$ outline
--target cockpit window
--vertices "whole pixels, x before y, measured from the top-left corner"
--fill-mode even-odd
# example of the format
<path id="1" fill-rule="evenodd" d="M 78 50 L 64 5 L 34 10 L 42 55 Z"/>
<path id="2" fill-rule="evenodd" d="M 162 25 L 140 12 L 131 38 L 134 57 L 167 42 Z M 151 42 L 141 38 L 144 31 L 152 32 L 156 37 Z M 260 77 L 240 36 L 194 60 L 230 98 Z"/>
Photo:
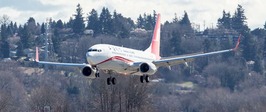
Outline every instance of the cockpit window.
<path id="1" fill-rule="evenodd" d="M 88 52 L 101 52 L 103 50 L 99 49 L 89 49 Z"/>

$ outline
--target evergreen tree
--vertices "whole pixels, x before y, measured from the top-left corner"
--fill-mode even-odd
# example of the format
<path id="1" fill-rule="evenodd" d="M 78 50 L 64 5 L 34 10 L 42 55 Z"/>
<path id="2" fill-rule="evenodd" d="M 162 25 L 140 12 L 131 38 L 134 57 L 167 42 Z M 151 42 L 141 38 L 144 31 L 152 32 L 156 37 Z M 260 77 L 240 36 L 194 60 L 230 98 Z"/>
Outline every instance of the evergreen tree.
<path id="1" fill-rule="evenodd" d="M 261 62 L 262 62 L 262 59 L 261 58 L 257 56 L 254 61 L 255 61 L 253 69 L 255 71 L 258 73 L 261 73 L 262 75 L 263 71 L 263 66 Z"/>
<path id="2" fill-rule="evenodd" d="M 177 14 L 175 12 L 175 17 L 173 19 L 173 23 L 178 23 L 178 21 Z"/>
<path id="3" fill-rule="evenodd" d="M 157 18 L 157 14 L 155 10 L 153 10 L 153 15 L 152 19 L 153 19 L 152 23 L 153 27 L 155 26 Z"/>
<path id="4" fill-rule="evenodd" d="M 28 20 L 27 24 L 27 28 L 30 34 L 35 35 L 33 34 L 37 34 L 37 28 L 35 20 L 33 17 L 30 17 Z"/>
<path id="5" fill-rule="evenodd" d="M 129 21 L 130 20 L 124 17 L 120 14 L 117 14 L 116 11 L 114 11 L 112 23 L 112 28 L 113 26 L 112 30 L 113 34 L 117 36 L 117 37 L 121 37 L 124 38 L 129 36 L 130 31 L 132 27 Z"/>
<path id="6" fill-rule="evenodd" d="M 7 28 L 6 24 L 2 24 L 1 27 L 1 40 L 5 41 L 5 39 L 6 41 L 8 37 Z"/>
<path id="7" fill-rule="evenodd" d="M 121 31 L 122 26 L 123 27 L 121 23 L 121 21 L 116 12 L 117 11 L 114 11 L 112 21 L 112 31 L 114 35 L 118 36 Z"/>
<path id="8" fill-rule="evenodd" d="M 72 17 L 70 17 L 70 18 L 66 25 L 67 28 L 72 28 L 73 26 L 74 21 Z"/>
<path id="9" fill-rule="evenodd" d="M 24 25 L 23 29 L 19 32 L 20 38 L 21 43 L 23 44 L 23 48 L 30 48 L 31 47 L 33 43 L 31 42 L 33 42 L 32 39 L 32 34 L 31 34 L 27 25 Z"/>
<path id="10" fill-rule="evenodd" d="M 18 31 L 18 27 L 16 21 L 14 24 L 14 30 L 13 28 L 14 33 L 17 33 Z"/>
<path id="11" fill-rule="evenodd" d="M 257 54 L 256 52 L 258 47 L 256 47 L 255 41 L 253 36 L 250 33 L 250 31 L 247 25 L 246 18 L 245 13 L 244 15 L 244 10 L 241 5 L 238 5 L 238 7 L 234 15 L 233 14 L 232 22 L 233 20 L 232 28 L 237 31 L 241 34 L 243 38 L 242 39 L 242 46 L 243 50 L 242 54 L 244 58 L 248 61 L 252 60 L 254 61 Z"/>
<path id="12" fill-rule="evenodd" d="M 13 35 L 14 33 L 13 29 L 14 31 L 14 25 L 12 21 L 11 21 L 7 28 L 8 34 L 9 35 Z"/>
<path id="13" fill-rule="evenodd" d="M 242 54 L 244 58 L 248 61 L 249 61 L 253 60 L 253 62 L 256 56 L 257 58 L 257 52 L 256 54 L 257 49 L 255 48 L 257 48 L 255 42 L 253 38 L 255 38 L 249 33 L 243 33 L 243 36 L 241 36 L 242 38 L 242 46 L 243 50 Z"/>
<path id="14" fill-rule="evenodd" d="M 54 52 L 58 54 L 59 53 L 60 45 L 60 38 L 59 29 L 55 29 L 54 32 L 53 37 L 52 35 L 52 40 L 54 51 Z"/>
<path id="15" fill-rule="evenodd" d="M 62 20 L 60 18 L 55 24 L 55 28 L 59 29 L 63 29 L 64 26 Z"/>
<path id="16" fill-rule="evenodd" d="M 244 10 L 241 5 L 238 5 L 238 7 L 232 19 L 233 25 L 232 23 L 232 28 L 236 30 L 241 33 L 248 32 L 249 30 L 246 24 L 247 23 L 246 20 L 247 19 L 244 13 Z"/>
<path id="17" fill-rule="evenodd" d="M 231 27 L 232 21 L 232 20 L 231 16 L 229 12 L 227 14 L 224 10 L 223 12 L 223 14 L 222 18 L 219 18 L 218 21 L 218 28 L 222 28 L 231 29 L 232 25 Z"/>
<path id="18" fill-rule="evenodd" d="M 9 44 L 5 39 L 3 42 L 2 40 L 1 46 L 1 50 L 0 51 L 4 59 L 5 58 L 9 58 L 10 49 Z"/>
<path id="19" fill-rule="evenodd" d="M 74 15 L 75 17 L 74 21 L 73 19 L 73 24 L 72 28 L 74 33 L 79 34 L 83 33 L 85 27 L 84 22 L 82 15 L 83 13 L 82 14 L 82 9 L 80 5 L 80 4 L 77 5 L 76 14 Z"/>
<path id="20" fill-rule="evenodd" d="M 42 23 L 41 28 L 41 34 L 44 34 L 46 32 L 46 28 L 44 23 Z"/>
<path id="21" fill-rule="evenodd" d="M 112 18 L 110 17 L 112 17 L 107 7 L 106 9 L 105 6 L 102 10 L 102 11 L 99 18 L 100 23 L 101 27 L 101 32 L 104 34 L 111 34 L 112 29 L 110 28 L 112 28 L 111 23 L 112 25 Z"/>
<path id="22" fill-rule="evenodd" d="M 154 26 L 153 23 L 155 23 L 155 21 L 153 21 L 153 18 L 150 14 L 146 16 L 145 21 L 145 29 L 148 30 L 153 30 Z"/>
<path id="23" fill-rule="evenodd" d="M 145 23 L 144 17 L 143 19 L 141 15 L 140 14 L 137 20 L 137 28 L 141 28 L 144 29 Z"/>
<path id="24" fill-rule="evenodd" d="M 190 20 L 189 20 L 187 12 L 185 10 L 184 15 L 185 16 L 181 19 L 180 24 L 186 26 L 191 26 Z"/>
<path id="25" fill-rule="evenodd" d="M 171 49 L 172 55 L 179 55 L 183 53 L 183 51 L 181 45 L 181 36 L 180 32 L 176 31 L 173 31 L 171 35 L 170 44 L 170 45 L 172 48 Z"/>
<path id="26" fill-rule="evenodd" d="M 185 10 L 183 18 L 180 20 L 179 24 L 180 24 L 182 28 L 180 29 L 183 35 L 190 36 L 192 35 L 194 31 L 193 30 L 191 26 L 191 24 L 187 13 Z"/>
<path id="27" fill-rule="evenodd" d="M 52 29 L 57 28 L 56 24 L 57 26 L 57 21 L 56 23 L 54 19 L 53 22 L 51 19 L 49 22 L 49 27 Z"/>
<path id="28" fill-rule="evenodd" d="M 16 55 L 17 57 L 21 57 L 25 56 L 24 52 L 23 51 L 24 48 L 22 42 L 18 42 L 18 45 Z"/>
<path id="29" fill-rule="evenodd" d="M 6 32 L 8 36 L 13 35 L 13 31 L 10 25 L 7 26 L 7 31 Z"/>
<path id="30" fill-rule="evenodd" d="M 22 25 L 19 25 L 18 30 L 19 35 L 21 33 L 23 29 Z"/>
<path id="31" fill-rule="evenodd" d="M 93 10 L 91 11 L 89 17 L 88 15 L 88 20 L 87 29 L 92 29 L 94 32 L 94 36 L 95 36 L 101 33 L 101 31 L 99 21 L 98 14 L 96 10 L 95 9 L 91 9 Z"/>

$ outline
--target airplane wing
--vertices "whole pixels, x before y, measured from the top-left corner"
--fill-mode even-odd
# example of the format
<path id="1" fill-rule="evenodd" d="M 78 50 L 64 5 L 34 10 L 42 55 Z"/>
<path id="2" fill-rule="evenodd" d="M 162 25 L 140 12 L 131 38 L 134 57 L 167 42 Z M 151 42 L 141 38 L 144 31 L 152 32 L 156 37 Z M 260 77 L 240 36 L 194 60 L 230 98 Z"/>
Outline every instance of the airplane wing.
<path id="1" fill-rule="evenodd" d="M 43 64 L 54 65 L 67 66 L 71 66 L 84 67 L 89 64 L 83 63 L 65 63 L 53 62 L 43 61 L 39 61 L 39 58 L 38 47 L 36 47 L 36 60 L 34 60 L 38 63 Z"/>
<path id="2" fill-rule="evenodd" d="M 170 66 L 184 63 L 188 62 L 193 61 L 194 58 L 206 56 L 211 55 L 223 53 L 228 52 L 235 51 L 237 50 L 240 43 L 240 38 L 239 36 L 238 41 L 235 47 L 236 48 L 230 49 L 217 51 L 205 53 L 191 54 L 187 55 L 179 56 L 168 58 L 162 58 L 162 59 L 157 61 L 153 61 L 153 62 L 157 67 L 164 66 Z"/>
<path id="3" fill-rule="evenodd" d="M 35 61 L 41 64 L 55 65 L 66 66 L 72 66 L 85 67 L 87 65 L 89 64 L 83 63 L 84 64 L 74 63 L 61 63 L 53 62 L 39 61 Z"/>

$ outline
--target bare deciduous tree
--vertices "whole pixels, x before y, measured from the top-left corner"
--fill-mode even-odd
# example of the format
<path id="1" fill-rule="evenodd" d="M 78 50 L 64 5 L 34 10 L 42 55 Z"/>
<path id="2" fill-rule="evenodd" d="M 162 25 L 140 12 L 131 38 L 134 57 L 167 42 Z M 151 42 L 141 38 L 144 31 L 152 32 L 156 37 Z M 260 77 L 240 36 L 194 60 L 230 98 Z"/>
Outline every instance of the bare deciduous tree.
<path id="1" fill-rule="evenodd" d="M 35 111 L 44 111 L 44 109 L 48 109 L 54 111 L 61 112 L 65 111 L 66 105 L 65 101 L 65 97 L 63 93 L 58 90 L 57 91 L 54 87 L 50 86 L 49 87 L 44 85 L 45 86 L 39 87 L 41 88 L 36 88 L 32 93 L 30 97 L 29 105 L 30 109 L 30 110 Z"/>
<path id="2" fill-rule="evenodd" d="M 5 24 L 6 24 L 6 25 L 10 23 L 10 21 L 9 16 L 4 14 L 4 16 L 3 14 L 0 18 L 0 25 Z"/>

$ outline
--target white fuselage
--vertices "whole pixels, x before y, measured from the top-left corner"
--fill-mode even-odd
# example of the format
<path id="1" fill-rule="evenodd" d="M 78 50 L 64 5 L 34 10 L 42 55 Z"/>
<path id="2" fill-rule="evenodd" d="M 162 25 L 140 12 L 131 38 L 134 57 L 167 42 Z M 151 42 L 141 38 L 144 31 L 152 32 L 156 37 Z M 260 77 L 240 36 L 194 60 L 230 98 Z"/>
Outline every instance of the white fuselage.
<path id="1" fill-rule="evenodd" d="M 144 62 L 148 63 L 153 61 L 156 60 L 156 56 L 151 53 L 146 52 L 144 51 L 131 49 L 129 48 L 121 47 L 112 45 L 104 44 L 98 44 L 91 47 L 86 54 L 86 56 L 87 60 L 90 65 L 96 66 L 100 69 L 105 70 L 110 70 L 114 71 L 118 73 L 125 74 L 129 74 L 137 72 L 136 69 L 127 69 L 131 66 L 130 68 L 132 68 L 133 61 L 134 62 Z"/>

